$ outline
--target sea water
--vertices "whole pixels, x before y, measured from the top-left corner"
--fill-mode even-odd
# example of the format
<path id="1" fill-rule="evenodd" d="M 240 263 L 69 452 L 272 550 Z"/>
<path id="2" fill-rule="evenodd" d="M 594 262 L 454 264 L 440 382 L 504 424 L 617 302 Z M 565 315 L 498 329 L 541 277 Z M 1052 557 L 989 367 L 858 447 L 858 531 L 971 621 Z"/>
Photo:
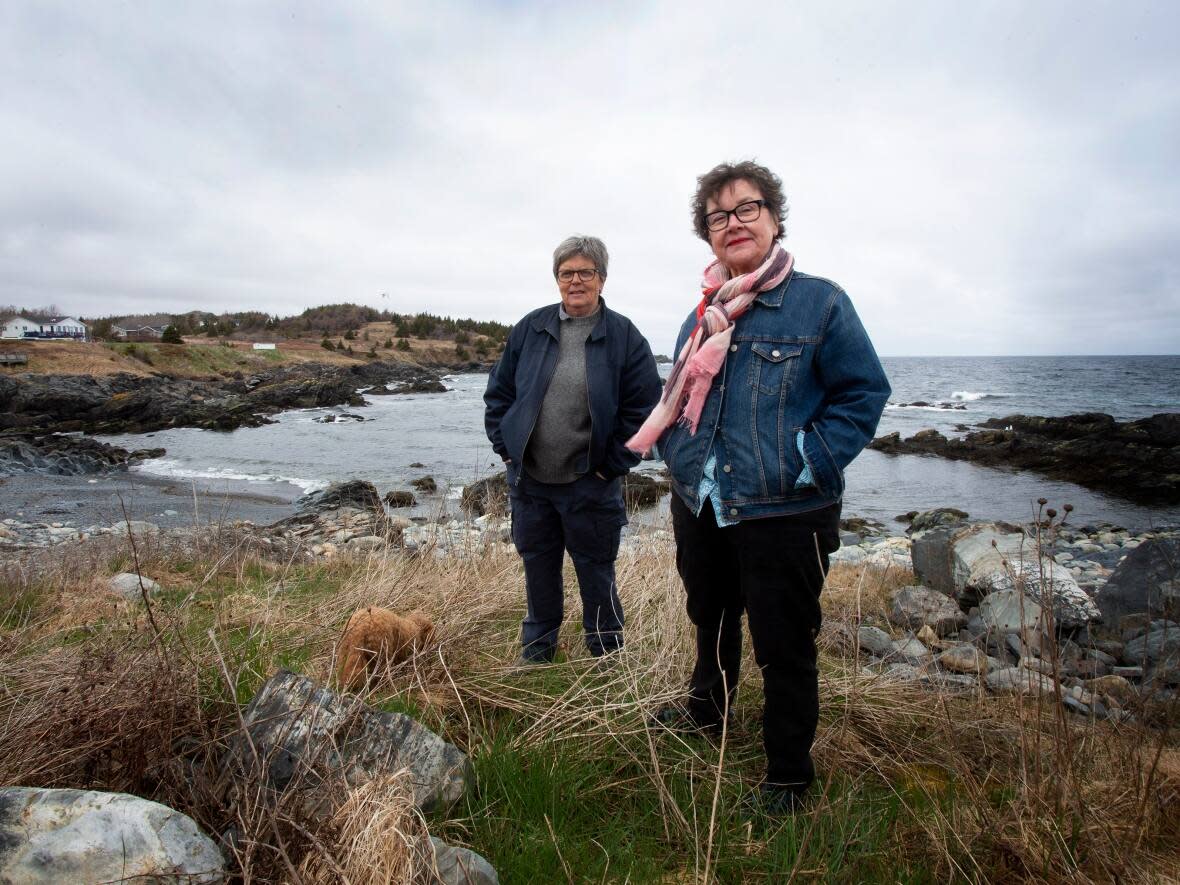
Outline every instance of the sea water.
<path id="1" fill-rule="evenodd" d="M 409 488 L 410 481 L 430 474 L 451 507 L 464 484 L 498 471 L 501 465 L 484 434 L 482 394 L 488 377 L 482 373 L 446 377 L 447 393 L 370 397 L 367 408 L 337 407 L 285 412 L 271 425 L 225 432 L 181 428 L 148 434 L 107 436 L 103 440 L 128 448 L 163 446 L 168 454 L 134 469 L 229 492 L 268 492 L 289 497 L 349 478 L 368 479 L 381 491 Z M 899 357 L 882 359 L 894 390 L 876 434 L 899 431 L 904 438 L 931 427 L 951 437 L 984 420 L 1017 414 L 1050 415 L 1105 411 L 1123 421 L 1162 412 L 1180 412 L 1180 356 L 1130 356 L 1126 357 Z M 1163 524 L 1180 524 L 1180 506 L 1150 508 L 1032 473 L 985 467 L 927 456 L 893 456 L 865 450 L 848 469 L 844 513 L 875 518 L 898 530 L 896 514 L 952 505 L 978 518 L 1024 520 L 1031 518 L 1041 496 L 1057 507 L 1070 502 L 1075 524 L 1111 522 L 1137 531 Z M 346 414 L 364 416 L 364 421 L 344 419 L 324 424 L 315 419 Z M 437 499 L 418 509 L 439 508 Z M 647 518 L 660 519 L 667 506 Z"/>

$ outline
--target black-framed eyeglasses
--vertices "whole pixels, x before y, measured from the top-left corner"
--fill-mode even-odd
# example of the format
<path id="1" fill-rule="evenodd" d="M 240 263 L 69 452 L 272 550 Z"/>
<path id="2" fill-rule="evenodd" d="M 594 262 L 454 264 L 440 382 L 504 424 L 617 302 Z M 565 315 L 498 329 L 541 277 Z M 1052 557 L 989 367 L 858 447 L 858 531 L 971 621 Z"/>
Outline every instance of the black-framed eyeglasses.
<path id="1" fill-rule="evenodd" d="M 579 269 L 577 270 L 562 270 L 558 272 L 557 279 L 563 283 L 571 283 L 575 277 L 583 283 L 591 282 L 598 273 L 597 269 Z"/>
<path id="2" fill-rule="evenodd" d="M 757 219 L 767 202 L 762 199 L 743 202 L 731 210 L 720 210 L 706 214 L 705 219 L 706 225 L 709 230 L 718 231 L 728 226 L 730 216 L 735 214 L 740 222 L 751 222 Z"/>

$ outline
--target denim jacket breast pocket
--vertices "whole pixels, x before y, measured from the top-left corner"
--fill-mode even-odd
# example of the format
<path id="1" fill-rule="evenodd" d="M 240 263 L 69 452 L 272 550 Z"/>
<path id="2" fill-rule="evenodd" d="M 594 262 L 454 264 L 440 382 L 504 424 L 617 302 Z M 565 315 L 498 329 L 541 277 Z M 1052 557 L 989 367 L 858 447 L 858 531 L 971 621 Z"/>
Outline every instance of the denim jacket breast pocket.
<path id="1" fill-rule="evenodd" d="M 789 344 L 765 341 L 754 341 L 751 346 L 752 354 L 750 359 L 749 374 L 750 385 L 760 394 L 771 396 L 779 396 L 785 386 L 788 388 L 796 370 L 803 347 L 799 344 Z"/>

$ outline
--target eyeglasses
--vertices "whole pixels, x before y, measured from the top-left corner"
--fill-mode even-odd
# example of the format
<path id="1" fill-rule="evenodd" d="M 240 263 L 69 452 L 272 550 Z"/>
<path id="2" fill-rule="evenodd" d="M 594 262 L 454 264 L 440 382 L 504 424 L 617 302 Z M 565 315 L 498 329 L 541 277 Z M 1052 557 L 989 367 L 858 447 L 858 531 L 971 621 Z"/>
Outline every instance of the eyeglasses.
<path id="1" fill-rule="evenodd" d="M 709 230 L 718 231 L 728 227 L 730 215 L 735 215 L 742 222 L 752 222 L 759 217 L 762 209 L 766 204 L 765 200 L 760 199 L 741 203 L 732 210 L 720 210 L 709 213 L 705 216 L 706 225 Z"/>
<path id="2" fill-rule="evenodd" d="M 563 270 L 558 272 L 557 279 L 563 283 L 571 283 L 576 276 L 581 282 L 586 283 L 591 281 L 599 272 L 595 269 L 580 269 L 576 270 Z"/>

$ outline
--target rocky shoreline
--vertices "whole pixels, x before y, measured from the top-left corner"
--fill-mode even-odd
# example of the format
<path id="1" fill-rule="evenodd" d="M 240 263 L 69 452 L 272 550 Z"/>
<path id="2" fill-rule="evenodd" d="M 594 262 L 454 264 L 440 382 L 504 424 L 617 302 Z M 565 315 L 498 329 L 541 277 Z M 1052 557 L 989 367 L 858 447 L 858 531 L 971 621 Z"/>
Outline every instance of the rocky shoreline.
<path id="1" fill-rule="evenodd" d="M 138 376 L 124 373 L 109 376 L 24 374 L 0 377 L 0 433 L 18 432 L 32 436 L 80 432 L 97 434 L 144 433 L 172 427 L 193 427 L 212 430 L 230 430 L 269 423 L 271 415 L 291 409 L 344 405 L 363 407 L 366 401 L 357 389 L 371 386 L 375 395 L 445 391 L 439 371 L 407 363 L 377 362 L 351 366 L 338 366 L 308 363 L 247 375 L 199 380 L 161 376 Z"/>
<path id="2" fill-rule="evenodd" d="M 930 428 L 904 440 L 895 432 L 871 441 L 869 448 L 888 454 L 923 454 L 993 466 L 1028 470 L 1131 500 L 1142 505 L 1180 503 L 1180 414 L 1166 413 L 1123 423 L 1101 412 L 1054 417 L 1016 415 L 986 420 L 960 438 L 949 438 Z"/>

